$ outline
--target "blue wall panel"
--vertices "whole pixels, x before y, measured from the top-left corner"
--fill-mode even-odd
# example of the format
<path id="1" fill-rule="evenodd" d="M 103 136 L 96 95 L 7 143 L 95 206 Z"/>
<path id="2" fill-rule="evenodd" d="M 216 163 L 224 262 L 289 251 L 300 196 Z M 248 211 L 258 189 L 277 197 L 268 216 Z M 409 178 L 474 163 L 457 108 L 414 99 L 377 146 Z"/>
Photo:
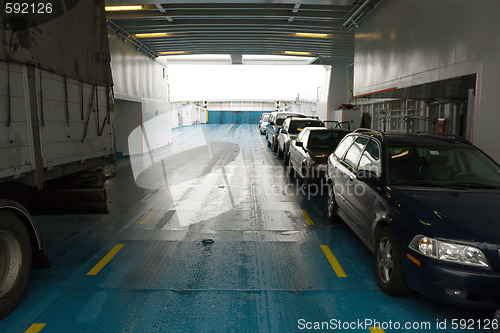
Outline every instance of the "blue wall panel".
<path id="1" fill-rule="evenodd" d="M 211 124 L 259 124 L 259 117 L 266 111 L 224 111 L 208 110 L 208 123 Z"/>

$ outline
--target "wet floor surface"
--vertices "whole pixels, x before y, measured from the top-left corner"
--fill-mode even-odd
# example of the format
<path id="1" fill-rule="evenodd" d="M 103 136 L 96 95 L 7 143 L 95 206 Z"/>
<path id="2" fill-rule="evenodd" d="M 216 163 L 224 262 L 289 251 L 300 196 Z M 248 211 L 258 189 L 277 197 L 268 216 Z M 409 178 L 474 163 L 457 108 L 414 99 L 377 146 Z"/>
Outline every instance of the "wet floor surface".
<path id="1" fill-rule="evenodd" d="M 271 151 L 255 125 L 202 125 L 175 129 L 173 143 L 165 148 L 118 162 L 118 175 L 107 182 L 109 215 L 71 215 L 35 217 L 45 241 L 52 268 L 33 270 L 25 299 L 15 312 L 0 322 L 0 332 L 75 332 L 293 332 L 304 331 L 359 332 L 489 332 L 485 327 L 492 316 L 491 312 L 467 309 L 439 303 L 414 294 L 397 298 L 387 296 L 378 289 L 375 280 L 372 255 L 345 224 L 331 224 L 325 217 L 326 196 L 320 187 L 312 189 L 308 198 L 299 180 L 289 177 L 281 161 Z"/>

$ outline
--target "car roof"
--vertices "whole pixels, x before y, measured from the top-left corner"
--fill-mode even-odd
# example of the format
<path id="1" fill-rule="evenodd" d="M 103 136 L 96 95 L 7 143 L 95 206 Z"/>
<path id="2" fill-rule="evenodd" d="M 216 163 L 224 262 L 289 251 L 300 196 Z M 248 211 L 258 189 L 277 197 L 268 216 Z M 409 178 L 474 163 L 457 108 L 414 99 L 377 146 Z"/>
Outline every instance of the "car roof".
<path id="1" fill-rule="evenodd" d="M 352 131 L 342 128 L 333 128 L 335 129 L 324 127 L 307 127 L 305 128 L 311 131 L 322 131 L 339 132 L 344 132 L 349 133 Z"/>
<path id="2" fill-rule="evenodd" d="M 436 135 L 414 134 L 385 134 L 385 141 L 390 145 L 397 145 L 420 146 L 420 145 L 427 146 L 460 146 L 469 147 L 472 145 L 464 139 L 453 137 L 440 136 Z"/>
<path id="3" fill-rule="evenodd" d="M 321 121 L 322 123 L 322 120 L 316 118 L 312 118 L 306 117 L 307 118 L 301 117 L 293 117 L 289 118 L 290 120 L 290 122 L 295 121 Z"/>
<path id="4" fill-rule="evenodd" d="M 409 133 L 406 134 L 402 133 L 383 133 L 379 131 L 366 129 L 358 129 L 352 133 L 376 137 L 381 141 L 383 141 L 390 145 L 420 146 L 452 146 L 456 147 L 457 145 L 465 147 L 471 147 L 473 145 L 465 139 L 461 137 L 449 134 L 435 133 L 419 133 L 415 134 Z"/>
<path id="5" fill-rule="evenodd" d="M 306 115 L 300 113 L 292 112 L 274 112 L 271 114 L 282 115 L 286 117 L 293 116 L 307 117 L 306 116 Z"/>

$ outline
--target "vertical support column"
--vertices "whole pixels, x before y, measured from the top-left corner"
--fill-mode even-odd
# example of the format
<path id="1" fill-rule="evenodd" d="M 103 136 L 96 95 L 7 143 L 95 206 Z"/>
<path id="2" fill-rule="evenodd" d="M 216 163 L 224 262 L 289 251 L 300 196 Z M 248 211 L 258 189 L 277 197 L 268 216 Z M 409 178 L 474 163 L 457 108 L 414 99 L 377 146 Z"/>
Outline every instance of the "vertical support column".
<path id="1" fill-rule="evenodd" d="M 337 110 L 340 104 L 348 103 L 350 102 L 349 91 L 349 85 L 350 83 L 348 77 L 348 71 L 347 66 L 350 65 L 346 62 L 338 62 L 333 65 L 330 74 L 330 79 L 328 95 L 328 103 L 327 116 L 330 121 L 333 117 L 333 111 Z"/>
<path id="2" fill-rule="evenodd" d="M 466 113 L 465 138 L 470 141 L 473 142 L 474 138 L 473 136 L 474 130 L 473 128 L 474 124 L 475 108 L 476 102 L 475 90 L 473 89 L 469 89 L 468 92 L 467 106 Z"/>

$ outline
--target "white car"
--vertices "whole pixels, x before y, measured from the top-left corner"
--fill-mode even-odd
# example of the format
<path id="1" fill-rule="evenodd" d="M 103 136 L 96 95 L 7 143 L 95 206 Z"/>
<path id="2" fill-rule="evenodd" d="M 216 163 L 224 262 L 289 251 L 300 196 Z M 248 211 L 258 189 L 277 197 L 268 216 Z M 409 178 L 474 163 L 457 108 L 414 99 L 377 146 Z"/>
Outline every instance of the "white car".
<path id="1" fill-rule="evenodd" d="M 285 164 L 288 163 L 288 157 L 290 142 L 297 138 L 298 134 L 306 127 L 325 127 L 324 122 L 316 118 L 297 118 L 289 117 L 284 121 L 280 131 L 278 135 L 278 146 L 277 153 L 278 157 L 285 157 Z"/>
<path id="2" fill-rule="evenodd" d="M 267 125 L 268 125 L 269 117 L 271 113 L 263 113 L 259 119 L 259 126 L 260 134 L 263 135 L 265 134 Z"/>

